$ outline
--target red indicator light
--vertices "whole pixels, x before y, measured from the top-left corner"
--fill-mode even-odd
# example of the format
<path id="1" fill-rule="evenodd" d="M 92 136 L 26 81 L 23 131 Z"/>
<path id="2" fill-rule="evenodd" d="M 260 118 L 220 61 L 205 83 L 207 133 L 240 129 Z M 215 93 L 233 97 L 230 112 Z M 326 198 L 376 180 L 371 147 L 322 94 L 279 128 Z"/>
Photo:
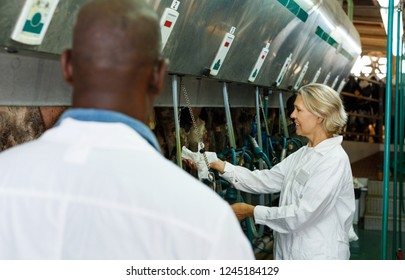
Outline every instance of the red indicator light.
<path id="1" fill-rule="evenodd" d="M 230 43 L 229 42 L 225 42 L 225 47 L 229 47 Z"/>

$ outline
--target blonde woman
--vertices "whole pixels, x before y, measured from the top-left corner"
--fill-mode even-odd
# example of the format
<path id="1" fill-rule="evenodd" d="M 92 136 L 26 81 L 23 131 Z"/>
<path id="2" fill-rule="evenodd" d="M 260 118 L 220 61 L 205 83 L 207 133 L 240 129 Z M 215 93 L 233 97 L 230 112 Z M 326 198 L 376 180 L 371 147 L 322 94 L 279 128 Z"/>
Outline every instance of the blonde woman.
<path id="1" fill-rule="evenodd" d="M 349 234 L 355 209 L 355 202 L 351 168 L 348 156 L 341 146 L 343 136 L 338 136 L 347 121 L 347 116 L 338 93 L 329 87 L 321 84 L 308 84 L 300 89 L 294 104 L 294 110 L 291 115 L 296 127 L 296 134 L 308 137 L 308 144 L 291 155 L 270 170 L 253 171 L 219 160 L 211 163 L 211 167 L 217 170 L 238 189 L 246 192 L 259 194 L 280 192 L 280 201 L 278 207 L 255 206 L 243 203 L 237 203 L 232 206 L 235 213 L 240 220 L 249 217 L 253 217 L 256 223 L 265 225 L 273 229 L 275 237 L 274 255 L 276 259 L 349 259 L 350 255 L 349 246 Z"/>

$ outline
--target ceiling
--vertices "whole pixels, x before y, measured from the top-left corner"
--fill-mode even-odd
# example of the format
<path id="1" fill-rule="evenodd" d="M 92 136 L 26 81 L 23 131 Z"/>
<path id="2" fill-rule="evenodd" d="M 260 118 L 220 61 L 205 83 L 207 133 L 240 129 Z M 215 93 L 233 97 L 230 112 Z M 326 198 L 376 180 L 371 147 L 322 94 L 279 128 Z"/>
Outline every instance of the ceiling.
<path id="1" fill-rule="evenodd" d="M 353 0 L 353 23 L 360 35 L 361 42 L 362 48 L 362 56 L 364 55 L 377 56 L 375 57 L 385 56 L 386 52 L 387 37 L 382 21 L 380 13 L 380 9 L 377 0 Z M 343 1 L 343 8 L 347 13 L 347 1 Z"/>

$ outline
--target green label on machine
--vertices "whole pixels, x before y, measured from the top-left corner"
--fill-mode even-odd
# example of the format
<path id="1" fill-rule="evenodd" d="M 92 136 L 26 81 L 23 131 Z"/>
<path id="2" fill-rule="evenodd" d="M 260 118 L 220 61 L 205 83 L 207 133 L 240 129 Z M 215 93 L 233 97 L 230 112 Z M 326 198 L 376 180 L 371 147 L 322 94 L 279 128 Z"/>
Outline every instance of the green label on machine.
<path id="1" fill-rule="evenodd" d="M 31 20 L 27 20 L 24 25 L 23 30 L 23 31 L 36 34 L 40 34 L 44 25 L 41 21 L 42 17 L 40 13 L 35 13 Z"/>

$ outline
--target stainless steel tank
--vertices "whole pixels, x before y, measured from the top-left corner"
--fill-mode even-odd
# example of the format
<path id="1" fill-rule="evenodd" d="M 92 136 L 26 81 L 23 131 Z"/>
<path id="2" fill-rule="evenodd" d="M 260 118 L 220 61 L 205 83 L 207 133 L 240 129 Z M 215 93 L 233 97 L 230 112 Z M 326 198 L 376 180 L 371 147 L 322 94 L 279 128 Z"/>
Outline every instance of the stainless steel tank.
<path id="1" fill-rule="evenodd" d="M 359 35 L 338 2 L 333 0 L 207 0 L 184 0 L 179 2 L 177 10 L 178 18 L 163 50 L 163 55 L 170 60 L 169 75 L 176 74 L 184 76 L 194 106 L 221 106 L 223 102 L 221 96 L 221 86 L 218 82 L 230 82 L 230 92 L 239 92 L 230 98 L 238 106 L 254 106 L 254 86 L 272 88 L 276 84 L 279 89 L 290 89 L 295 86 L 305 65 L 307 69 L 301 84 L 310 83 L 319 72 L 317 81 L 337 88 L 341 81 L 347 77 L 361 51 Z M 33 71 L 32 67 L 42 63 L 54 68 L 60 53 L 71 44 L 72 27 L 76 13 L 85 0 L 60 1 L 42 44 L 38 46 L 28 46 L 14 41 L 9 37 L 25 0 L 12 1 L 0 0 L 0 44 L 3 50 L 0 54 L 2 66 L 0 73 L 0 103 L 15 104 L 69 104 L 70 100 L 69 90 L 59 75 L 51 74 L 43 67 Z M 214 76 L 211 68 L 225 36 L 233 31 L 234 38 L 226 56 L 221 62 L 218 73 Z M 146 0 L 160 16 L 173 5 L 173 0 Z M 166 106 L 171 104 L 171 79 L 168 77 L 165 91 L 158 101 L 158 106 Z M 268 54 L 261 68 L 256 70 L 254 82 L 249 81 L 259 57 L 266 44 L 268 48 Z M 49 96 L 45 82 L 37 83 L 48 78 L 53 78 L 51 89 L 55 92 L 56 100 Z M 283 79 L 278 79 L 288 56 L 290 60 Z M 30 98 L 29 88 L 36 86 L 34 97 Z M 17 88 L 9 82 L 11 78 L 20 82 Z M 25 61 L 16 69 L 15 64 Z M 30 79 L 21 78 L 30 75 Z"/>

